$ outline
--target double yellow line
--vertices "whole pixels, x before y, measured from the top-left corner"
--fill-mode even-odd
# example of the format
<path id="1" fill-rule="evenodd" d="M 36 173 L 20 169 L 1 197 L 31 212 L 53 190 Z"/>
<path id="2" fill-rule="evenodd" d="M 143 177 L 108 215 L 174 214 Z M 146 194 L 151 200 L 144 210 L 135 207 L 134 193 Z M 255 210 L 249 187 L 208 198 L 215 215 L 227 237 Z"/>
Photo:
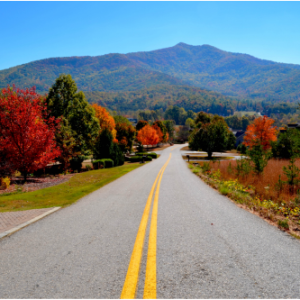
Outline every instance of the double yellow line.
<path id="1" fill-rule="evenodd" d="M 147 258 L 146 273 L 144 289 L 144 299 L 156 299 L 156 250 L 157 228 L 157 220 L 158 204 L 160 184 L 162 179 L 163 174 L 171 158 L 171 152 L 168 159 L 158 174 L 152 187 L 149 195 L 147 201 L 141 221 L 135 242 L 126 277 L 121 295 L 121 299 L 131 299 L 135 298 L 141 261 L 142 258 L 144 242 L 147 226 L 153 196 L 156 184 L 157 186 L 155 193 L 150 227 L 148 251 Z"/>

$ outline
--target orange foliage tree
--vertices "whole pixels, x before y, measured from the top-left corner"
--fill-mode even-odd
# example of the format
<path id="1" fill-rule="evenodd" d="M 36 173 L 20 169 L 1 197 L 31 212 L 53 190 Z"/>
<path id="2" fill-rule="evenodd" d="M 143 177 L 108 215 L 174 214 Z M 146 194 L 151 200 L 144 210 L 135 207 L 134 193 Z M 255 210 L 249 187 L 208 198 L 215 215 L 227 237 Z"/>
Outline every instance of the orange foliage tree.
<path id="1" fill-rule="evenodd" d="M 116 127 L 115 121 L 114 119 L 105 108 L 100 106 L 97 104 L 92 104 L 92 106 L 94 109 L 96 113 L 96 117 L 98 118 L 100 125 L 100 133 L 103 129 L 107 128 L 112 134 L 114 139 L 116 139 L 116 131 L 115 127 Z"/>
<path id="2" fill-rule="evenodd" d="M 164 137 L 163 133 L 160 127 L 156 124 L 155 124 L 153 125 L 152 126 L 152 127 L 156 132 L 159 138 L 158 143 L 162 142 Z"/>
<path id="3" fill-rule="evenodd" d="M 159 141 L 159 137 L 156 130 L 149 125 L 147 125 L 142 128 L 142 129 L 138 131 L 137 140 L 143 145 L 152 145 L 152 146 L 158 143 Z"/>
<path id="4" fill-rule="evenodd" d="M 258 144 L 262 145 L 262 146 L 264 150 L 268 150 L 271 146 L 271 141 L 276 141 L 277 139 L 277 131 L 276 127 L 273 126 L 274 120 L 265 116 L 264 117 L 260 117 L 255 119 L 253 123 L 250 125 L 248 125 L 245 135 L 243 143 L 251 148 L 256 145 Z"/>

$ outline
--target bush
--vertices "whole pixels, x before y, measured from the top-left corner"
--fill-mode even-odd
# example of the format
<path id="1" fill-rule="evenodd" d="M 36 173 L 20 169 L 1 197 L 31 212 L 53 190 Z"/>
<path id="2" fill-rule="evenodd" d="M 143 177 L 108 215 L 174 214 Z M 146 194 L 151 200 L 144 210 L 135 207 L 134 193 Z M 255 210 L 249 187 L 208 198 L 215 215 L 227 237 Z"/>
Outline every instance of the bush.
<path id="1" fill-rule="evenodd" d="M 238 151 L 242 154 L 246 154 L 247 150 L 247 147 L 242 143 L 240 143 L 237 148 L 237 152 Z"/>
<path id="2" fill-rule="evenodd" d="M 93 168 L 89 165 L 86 165 L 85 167 L 87 171 L 89 171 Z"/>
<path id="3" fill-rule="evenodd" d="M 0 178 L 0 187 L 1 189 L 5 189 L 9 188 L 10 184 L 10 178 L 8 177 L 4 177 L 6 178 Z"/>
<path id="4" fill-rule="evenodd" d="M 288 220 L 286 219 L 284 220 L 278 220 L 278 223 L 279 227 L 286 228 L 284 229 L 289 229 L 289 227 Z"/>
<path id="5" fill-rule="evenodd" d="M 103 159 L 97 159 L 99 160 L 95 160 L 92 162 L 94 170 L 102 168 L 105 168 L 105 161 L 101 160 Z"/>
<path id="6" fill-rule="evenodd" d="M 157 154 L 153 152 L 149 153 L 143 153 L 139 152 L 134 155 L 139 156 L 147 155 L 145 156 L 150 157 L 153 159 L 154 158 L 155 159 L 159 156 Z"/>
<path id="7" fill-rule="evenodd" d="M 92 162 L 93 164 L 94 169 L 98 169 L 102 167 L 103 168 L 110 168 L 114 166 L 114 161 L 111 159 L 97 159 L 99 160 L 95 160 Z"/>
<path id="8" fill-rule="evenodd" d="M 143 160 L 142 156 L 133 156 L 129 158 L 129 161 L 132 162 L 141 162 Z M 152 161 L 152 157 L 148 156 L 147 155 L 144 159 L 144 161 Z"/>
<path id="9" fill-rule="evenodd" d="M 121 150 L 118 144 L 114 143 L 113 142 L 112 150 L 112 154 L 111 152 L 110 158 L 114 161 L 114 165 L 117 166 L 123 165 L 125 160 L 124 155 Z"/>
<path id="10" fill-rule="evenodd" d="M 103 159 L 104 162 L 105 160 L 105 168 L 109 168 L 114 167 L 114 161 L 111 159 Z"/>
<path id="11" fill-rule="evenodd" d="M 97 140 L 94 149 L 94 158 L 99 159 L 112 159 L 114 163 L 114 166 L 124 165 L 124 156 L 121 149 L 119 145 L 113 142 L 113 137 L 111 132 L 106 128 L 100 133 L 100 135 Z"/>
<path id="12" fill-rule="evenodd" d="M 82 155 L 78 155 L 80 156 L 74 157 L 70 160 L 70 168 L 75 171 L 76 169 L 79 173 L 81 171 L 82 167 L 82 162 L 86 159 L 88 158 Z"/>

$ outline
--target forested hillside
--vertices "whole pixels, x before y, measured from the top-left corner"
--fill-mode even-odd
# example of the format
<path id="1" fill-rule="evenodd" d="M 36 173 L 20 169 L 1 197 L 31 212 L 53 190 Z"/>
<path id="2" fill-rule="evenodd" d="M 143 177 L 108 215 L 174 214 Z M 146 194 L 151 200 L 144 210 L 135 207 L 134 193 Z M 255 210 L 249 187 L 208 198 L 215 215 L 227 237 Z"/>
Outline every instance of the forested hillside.
<path id="1" fill-rule="evenodd" d="M 242 99 L 296 101 L 300 99 L 300 65 L 275 63 L 271 61 L 258 59 L 249 55 L 226 52 L 208 45 L 192 46 L 180 43 L 173 47 L 153 51 L 124 54 L 111 54 L 93 57 L 82 57 L 54 58 L 37 61 L 0 71 L 0 88 L 13 83 L 21 87 L 28 87 L 36 85 L 38 92 L 47 92 L 54 81 L 61 73 L 71 74 L 77 84 L 79 89 L 85 91 L 98 91 L 107 92 L 134 91 L 146 89 L 159 85 L 189 85 L 219 92 L 225 95 Z"/>
<path id="2" fill-rule="evenodd" d="M 158 85 L 148 88 L 135 91 L 119 92 L 101 92 L 97 91 L 93 92 L 85 92 L 86 97 L 90 103 L 95 102 L 112 110 L 120 111 L 124 112 L 129 111 L 142 110 L 146 109 L 153 110 L 161 109 L 166 110 L 168 106 L 173 105 L 182 107 L 186 110 L 201 111 L 203 110 L 224 115 L 232 114 L 238 101 L 225 96 L 219 93 L 209 91 L 198 88 L 186 86 L 166 85 Z"/>

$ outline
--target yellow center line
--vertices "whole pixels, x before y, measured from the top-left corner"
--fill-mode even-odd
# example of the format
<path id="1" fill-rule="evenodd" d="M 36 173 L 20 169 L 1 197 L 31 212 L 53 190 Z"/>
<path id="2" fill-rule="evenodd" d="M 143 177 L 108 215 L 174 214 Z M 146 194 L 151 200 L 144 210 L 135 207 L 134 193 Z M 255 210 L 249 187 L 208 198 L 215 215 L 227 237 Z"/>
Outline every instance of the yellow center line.
<path id="1" fill-rule="evenodd" d="M 174 146 L 176 147 L 171 150 L 172 151 L 181 146 L 182 145 L 177 145 L 179 146 Z"/>
<path id="2" fill-rule="evenodd" d="M 129 265 L 127 273 L 123 287 L 121 295 L 121 299 L 133 299 L 135 296 L 140 266 L 143 250 L 144 240 L 148 221 L 152 200 L 153 195 L 157 181 L 162 171 L 167 164 L 169 160 L 168 160 L 161 169 L 158 174 L 152 187 L 146 203 L 146 204 L 140 224 L 134 246 Z"/>
<path id="3" fill-rule="evenodd" d="M 160 186 L 163 174 L 171 158 L 171 152 L 169 158 L 162 170 L 158 183 L 155 194 L 152 212 L 150 229 L 148 249 L 147 259 L 146 272 L 145 282 L 144 289 L 144 294 L 143 299 L 156 299 L 156 261 L 157 239 L 157 222 L 158 206 L 159 194 Z"/>

